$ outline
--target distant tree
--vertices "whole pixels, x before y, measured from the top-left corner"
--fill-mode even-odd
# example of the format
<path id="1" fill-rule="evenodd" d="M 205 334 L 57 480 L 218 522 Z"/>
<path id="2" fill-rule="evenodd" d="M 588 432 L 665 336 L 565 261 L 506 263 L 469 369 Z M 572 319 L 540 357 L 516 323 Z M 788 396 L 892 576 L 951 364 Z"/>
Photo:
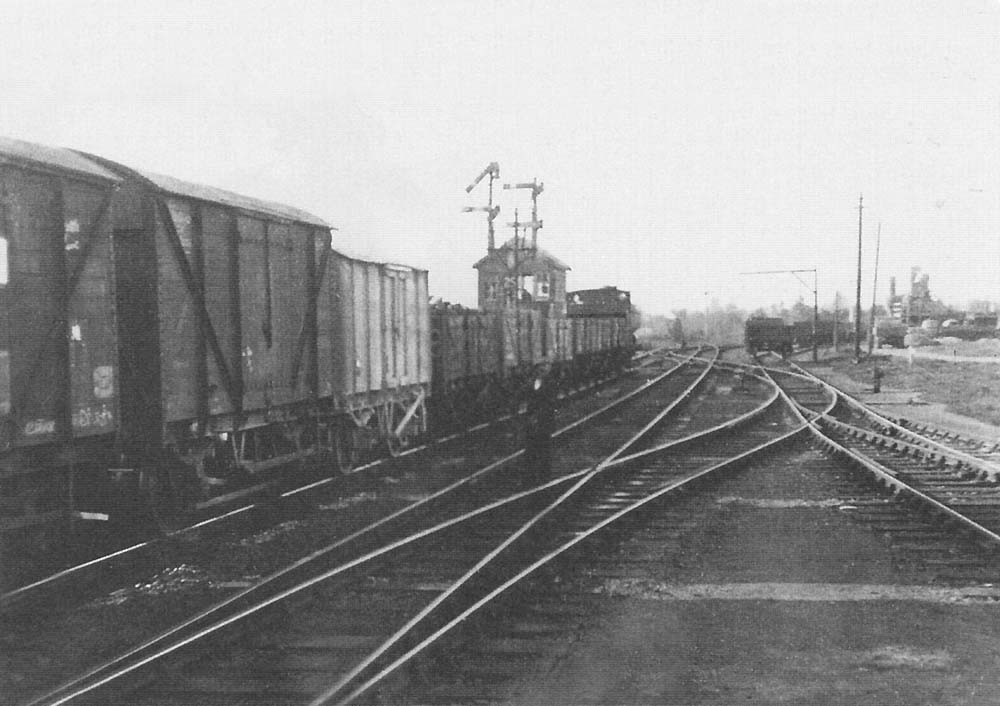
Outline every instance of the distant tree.
<path id="1" fill-rule="evenodd" d="M 768 316 L 778 318 L 788 319 L 790 313 L 782 301 L 781 303 L 771 305 L 768 309 Z"/>
<path id="2" fill-rule="evenodd" d="M 793 321 L 802 321 L 811 320 L 813 316 L 813 307 L 807 305 L 801 297 L 793 306 L 791 312 L 791 317 Z"/>
<path id="3" fill-rule="evenodd" d="M 640 312 L 641 328 L 646 329 L 646 333 L 661 336 L 665 336 L 669 335 L 670 325 L 670 321 L 666 316 L 659 314 L 649 314 L 644 312 Z"/>

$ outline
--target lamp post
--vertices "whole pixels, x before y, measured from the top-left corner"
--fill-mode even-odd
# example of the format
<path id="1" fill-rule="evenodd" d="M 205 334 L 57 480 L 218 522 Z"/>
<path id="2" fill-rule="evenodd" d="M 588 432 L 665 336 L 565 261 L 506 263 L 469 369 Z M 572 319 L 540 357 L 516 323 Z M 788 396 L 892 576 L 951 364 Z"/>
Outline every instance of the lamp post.
<path id="1" fill-rule="evenodd" d="M 861 286 L 862 264 L 862 225 L 863 195 L 860 195 L 858 209 L 859 216 L 858 223 L 858 246 L 857 269 L 856 301 L 855 310 L 855 364 L 860 363 L 861 357 Z"/>

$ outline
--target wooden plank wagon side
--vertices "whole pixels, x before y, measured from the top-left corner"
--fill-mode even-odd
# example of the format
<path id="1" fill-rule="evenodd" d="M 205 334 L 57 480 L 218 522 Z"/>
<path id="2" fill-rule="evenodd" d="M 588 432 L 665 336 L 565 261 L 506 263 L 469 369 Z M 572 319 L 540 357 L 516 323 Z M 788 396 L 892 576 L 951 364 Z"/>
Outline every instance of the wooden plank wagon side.
<path id="1" fill-rule="evenodd" d="M 323 270 L 315 255 L 330 241 L 330 227 L 320 219 L 293 208 L 155 174 L 139 172 L 93 156 L 122 179 L 113 201 L 113 239 L 122 418 L 119 480 L 135 487 L 154 512 L 205 507 L 254 490 L 264 474 L 313 453 L 318 396 L 316 336 L 316 295 Z"/>
<path id="2" fill-rule="evenodd" d="M 115 173 L 72 151 L 0 138 L 0 533 L 5 547 L 15 535 L 44 534 L 67 518 L 85 516 L 95 497 L 105 489 L 95 468 L 114 462 L 121 416 L 118 379 L 119 353 L 117 348 L 111 249 L 110 203 L 120 181 Z"/>
<path id="3" fill-rule="evenodd" d="M 327 412 L 339 464 L 343 471 L 383 448 L 395 455 L 428 431 L 427 402 L 431 381 L 431 334 L 427 271 L 405 266 L 363 260 L 332 250 L 320 293 L 318 307 L 321 364 L 319 371 L 320 388 L 333 393 Z"/>

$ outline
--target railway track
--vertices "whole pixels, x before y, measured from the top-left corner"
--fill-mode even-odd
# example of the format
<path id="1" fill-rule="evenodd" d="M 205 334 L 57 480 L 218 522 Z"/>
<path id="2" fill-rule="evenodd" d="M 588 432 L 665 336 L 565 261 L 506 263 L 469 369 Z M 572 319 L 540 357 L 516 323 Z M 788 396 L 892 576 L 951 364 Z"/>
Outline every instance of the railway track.
<path id="1" fill-rule="evenodd" d="M 861 403 L 846 392 L 799 366 L 792 364 L 795 371 L 822 381 L 824 385 L 837 394 L 843 402 L 837 418 L 841 421 L 873 430 L 885 435 L 896 436 L 902 440 L 947 456 L 955 462 L 974 468 L 991 478 L 995 478 L 1000 472 L 1000 441 L 977 438 L 938 428 L 928 424 L 919 424 L 885 414 Z"/>
<path id="2" fill-rule="evenodd" d="M 445 617 L 455 614 L 454 596 L 468 597 L 472 586 L 480 584 L 474 595 L 488 596 L 497 589 L 497 566 L 503 566 L 502 576 L 511 576 L 510 557 L 515 554 L 522 563 L 527 555 L 522 551 L 512 552 L 511 547 L 524 545 L 541 547 L 537 527 L 551 523 L 552 519 L 576 503 L 579 512 L 602 512 L 607 516 L 599 522 L 591 516 L 587 530 L 572 529 L 573 539 L 556 547 L 548 547 L 548 555 L 556 556 L 605 526 L 616 521 L 648 500 L 636 500 L 637 492 L 645 498 L 650 497 L 649 486 L 658 482 L 662 485 L 665 470 L 661 467 L 654 474 L 647 470 L 645 478 L 642 473 L 629 478 L 622 471 L 610 472 L 626 464 L 636 464 L 638 458 L 651 454 L 663 455 L 670 448 L 674 454 L 678 447 L 690 445 L 700 464 L 712 454 L 718 454 L 718 445 L 713 442 L 706 448 L 698 449 L 693 440 L 718 434 L 735 424 L 745 422 L 748 418 L 764 414 L 766 410 L 773 410 L 776 396 L 772 395 L 766 402 L 757 405 L 757 409 L 742 416 L 738 422 L 729 421 L 712 429 L 696 433 L 685 439 L 664 442 L 649 434 L 656 425 L 647 425 L 634 435 L 634 441 L 644 440 L 647 446 L 646 450 L 625 458 L 623 454 L 630 444 L 621 444 L 593 471 L 580 471 L 562 476 L 543 486 L 504 498 L 485 508 L 478 508 L 459 519 L 422 531 L 401 540 L 390 547 L 382 547 L 375 556 L 359 559 L 354 563 L 342 564 L 324 573 L 317 579 L 315 561 L 311 568 L 312 578 L 298 582 L 300 587 L 290 592 L 297 593 L 306 587 L 322 581 L 329 585 L 333 576 L 342 576 L 337 583 L 336 595 L 345 595 L 342 583 L 345 575 L 357 572 L 359 567 L 376 560 L 385 560 L 382 553 L 402 551 L 405 546 L 408 551 L 415 551 L 418 559 L 415 569 L 411 564 L 411 572 L 426 573 L 426 567 L 434 564 L 428 557 L 428 548 L 422 545 L 425 541 L 440 540 L 439 533 L 457 532 L 459 539 L 452 538 L 439 544 L 446 551 L 441 563 L 452 568 L 457 564 L 454 547 L 460 546 L 459 541 L 474 537 L 478 534 L 458 525 L 469 521 L 499 512 L 503 522 L 494 517 L 478 532 L 485 532 L 488 538 L 484 546 L 494 546 L 493 550 L 487 552 L 473 571 L 467 571 L 459 582 L 450 577 L 420 581 L 420 588 L 437 587 L 430 591 L 438 595 L 432 610 L 434 621 L 440 622 Z M 94 670 L 86 677 L 58 692 L 54 692 L 36 703 L 64 703 L 66 698 L 75 698 L 82 693 L 89 693 L 104 686 L 110 674 L 117 672 L 127 676 L 137 670 L 127 667 L 126 662 L 141 666 L 157 658 L 151 654 L 158 651 L 164 654 L 173 653 L 204 629 L 204 624 L 192 624 L 154 644 L 150 644 L 105 669 Z M 364 670 L 370 670 L 374 663 L 385 658 L 387 654 L 398 651 L 401 638 L 395 638 L 389 648 L 384 648 L 373 658 L 366 660 Z M 419 619 L 405 631 L 406 639 L 412 641 L 414 629 L 418 628 L 426 633 L 429 619 L 421 613 Z M 219 627 L 228 627 L 237 619 L 232 616 L 238 613 L 231 604 L 227 616 L 220 621 L 217 615 L 212 616 L 216 623 L 223 624 L 208 632 L 218 632 Z M 274 581 L 264 602 L 269 605 L 285 594 Z M 508 540 L 496 545 L 496 536 L 492 534 L 503 523 Z M 705 364 L 692 383 L 684 387 L 684 391 L 694 389 L 709 368 Z M 369 573 L 364 575 L 354 591 L 366 592 Z M 392 560 L 392 567 L 405 566 L 394 556 Z M 296 582 L 291 574 L 285 574 L 281 580 Z M 473 607 L 458 611 L 459 615 L 468 610 L 475 612 L 478 608 L 473 602 Z M 767 426 L 766 433 L 772 436 L 775 432 L 773 426 Z M 534 504 L 549 502 L 541 511 Z M 515 570 L 513 582 L 523 579 Z M 262 608 L 258 607 L 249 610 L 246 614 L 258 612 Z M 172 643 L 175 647 L 164 650 L 166 642 Z M 676 399 L 681 399 L 687 396 L 682 390 Z M 523 512 L 533 516 L 525 522 Z M 541 536 L 557 536 L 557 534 L 543 532 Z M 442 591 L 440 587 L 446 584 L 453 587 Z M 483 576 L 494 576 L 483 584 Z M 415 542 L 422 543 L 419 552 L 415 547 Z M 273 699 L 277 695 L 271 692 L 266 698 Z M 475 549 L 470 556 L 474 556 L 482 549 Z M 513 511 L 514 507 L 527 509 L 517 512 Z M 536 567 L 529 566 L 527 573 L 531 573 Z M 136 702 L 134 694 L 127 703 Z M 612 479 L 617 479 L 605 487 L 601 487 Z M 556 500 L 552 501 L 553 494 L 560 494 Z M 681 483 L 675 480 L 674 486 L 680 487 Z M 673 468 L 673 477 L 677 475 L 677 469 Z M 297 698 L 301 701 L 301 693 L 297 692 Z M 751 439 L 753 435 L 739 438 Z M 502 555 L 505 560 L 497 562 Z M 356 680 L 357 674 L 349 679 Z M 656 493 L 668 492 L 662 489 Z M 526 570 L 522 565 L 521 574 Z M 521 529 L 510 530 L 515 526 Z"/>
<path id="3" fill-rule="evenodd" d="M 773 376 L 797 409 L 813 411 L 815 399 L 800 401 L 802 387 L 820 386 L 831 401 L 828 410 L 819 414 L 809 427 L 827 449 L 862 468 L 893 492 L 921 505 L 944 518 L 948 522 L 979 537 L 991 550 L 1000 545 L 1000 487 L 997 482 L 997 470 L 992 463 L 944 445 L 934 439 L 904 428 L 865 406 L 831 385 L 797 367 L 794 371 L 774 371 Z"/>
<path id="4" fill-rule="evenodd" d="M 998 574 L 996 537 L 989 528 L 996 497 L 981 494 L 976 502 L 962 502 L 992 485 L 963 468 L 962 492 L 942 500 L 940 484 L 955 489 L 940 451 L 886 434 L 876 419 L 868 428 L 842 421 L 862 414 L 830 386 L 800 373 L 691 360 L 655 395 L 638 398 L 602 417 L 603 432 L 587 431 L 588 453 L 567 429 L 555 478 L 541 486 L 525 488 L 508 473 L 493 489 L 484 481 L 475 483 L 482 505 L 449 504 L 450 518 L 433 511 L 422 528 L 393 538 L 383 533 L 369 553 L 348 558 L 331 551 L 326 567 L 315 561 L 274 581 L 266 591 L 246 592 L 245 601 L 190 624 L 30 703 L 268 703 L 409 703 L 412 699 L 466 702 L 483 696 L 474 689 L 511 679 L 566 651 L 565 637 L 580 632 L 591 619 L 593 593 L 647 590 L 632 574 L 636 565 L 649 569 L 652 558 L 682 546 L 706 507 L 745 501 L 687 492 L 731 477 L 722 471 L 761 465 L 762 457 L 797 467 L 808 461 L 810 478 L 819 470 L 837 499 L 831 508 L 884 539 L 890 546 L 895 567 L 943 584 L 991 583 Z M 764 395 L 759 376 L 776 378 L 781 389 Z M 995 600 L 990 590 L 961 589 L 974 599 Z M 614 550 L 629 546 L 629 561 L 621 562 Z M 884 443 L 869 440 L 881 432 Z"/>
<path id="5" fill-rule="evenodd" d="M 460 649 L 443 650 L 422 669 L 434 679 L 411 675 L 406 694 L 416 703 L 610 703 L 990 703 L 990 677 L 971 668 L 965 672 L 973 696 L 966 701 L 953 695 L 963 687 L 947 688 L 949 699 L 934 691 L 933 683 L 955 678 L 941 670 L 895 669 L 881 660 L 898 650 L 904 660 L 921 654 L 909 645 L 933 643 L 940 654 L 956 653 L 947 621 L 961 626 L 963 611 L 986 621 L 996 598 L 1000 563 L 968 534 L 959 533 L 917 504 L 901 503 L 863 471 L 845 464 L 803 436 L 734 472 L 710 476 L 690 492 L 668 498 L 608 541 L 536 582 L 525 615 L 511 607 L 515 619 L 483 621 Z"/>
<path id="6" fill-rule="evenodd" d="M 984 551 L 974 534 L 957 531 L 918 500 L 903 503 L 864 469 L 833 455 L 801 433 L 795 441 L 753 458 L 736 474 L 704 474 L 685 486 L 713 492 L 668 493 L 647 503 L 643 519 L 608 526 L 602 543 L 599 536 L 569 552 L 531 585 L 493 607 L 490 616 L 471 623 L 439 650 L 413 658 L 422 661 L 370 699 L 378 703 L 482 703 L 685 702 L 685 695 L 665 696 L 662 691 L 638 691 L 632 681 L 653 682 L 661 689 L 664 678 L 656 667 L 648 674 L 634 672 L 622 651 L 602 664 L 582 646 L 589 640 L 611 643 L 601 649 L 643 652 L 631 642 L 617 643 L 603 634 L 623 618 L 617 601 L 610 610 L 602 596 L 639 596 L 650 602 L 683 603 L 684 617 L 650 631 L 646 638 L 666 642 L 678 662 L 708 663 L 723 645 L 736 644 L 722 666 L 706 674 L 684 675 L 706 691 L 697 695 L 712 703 L 726 693 L 736 702 L 765 702 L 775 698 L 773 675 L 763 677 L 768 691 L 754 694 L 754 673 L 739 673 L 739 683 L 723 683 L 733 661 L 764 661 L 773 653 L 793 662 L 797 655 L 784 655 L 799 618 L 789 618 L 783 607 L 798 615 L 819 600 L 823 612 L 835 614 L 835 633 L 851 615 L 881 627 L 891 622 L 926 624 L 919 602 L 954 605 L 992 604 L 1000 595 L 992 585 L 1000 574 L 998 554 Z M 877 692 L 864 672 L 880 673 L 898 650 L 904 659 L 922 658 L 897 646 L 863 652 L 858 661 L 873 660 L 874 669 L 855 671 L 845 688 L 860 680 L 861 694 L 870 699 Z M 829 412 L 837 399 L 819 391 L 814 381 L 796 380 L 784 386 L 811 404 L 801 421 Z M 779 626 L 780 639 L 762 646 L 742 606 L 751 600 L 761 633 L 769 630 L 768 621 Z M 722 622 L 746 627 L 718 638 L 693 616 L 725 616 Z M 758 510 L 771 513 L 767 522 L 738 527 L 735 518 Z M 812 675 L 795 665 L 787 693 L 794 694 Z M 822 628 L 809 626 L 807 642 L 793 651 L 809 652 L 822 637 Z M 740 547 L 721 558 L 705 561 L 725 541 Z M 559 668 L 573 677 L 547 689 L 549 676 Z M 879 612 L 880 601 L 910 601 L 890 610 L 891 620 Z M 764 534 L 753 543 L 719 537 L 727 534 Z M 689 621 L 710 637 L 680 634 Z M 504 691 L 520 682 L 530 684 L 519 698 Z M 833 529 L 838 521 L 858 527 L 854 532 Z M 342 698 L 340 704 L 365 698 L 360 691 Z M 629 641 L 644 630 L 629 622 Z M 892 563 L 866 558 L 871 554 L 888 554 Z M 711 609 L 698 609 L 698 601 L 714 598 Z M 812 578 L 805 584 L 795 572 L 806 570 Z M 781 581 L 784 569 L 800 582 Z M 567 667 L 579 651 L 577 670 Z M 659 654 L 659 666 L 674 661 Z"/>
<path id="7" fill-rule="evenodd" d="M 406 505 L 403 509 L 376 522 L 335 543 L 324 552 L 318 552 L 306 560 L 290 568 L 289 573 L 301 572 L 301 564 L 315 564 L 320 554 L 326 554 L 323 559 L 332 563 L 348 561 L 350 556 L 356 556 L 373 547 L 380 546 L 391 540 L 394 532 L 415 527 L 419 517 L 434 517 L 434 502 L 447 502 L 457 508 L 475 498 L 481 501 L 490 494 L 509 490 L 509 478 L 495 472 L 517 459 L 516 452 L 482 469 L 472 478 L 461 481 L 430 496 Z M 623 420 L 631 417 L 638 409 L 626 409 L 631 397 L 604 405 L 590 417 L 604 419 L 605 427 L 599 436 L 586 431 L 582 419 L 570 424 L 559 433 L 567 450 L 566 457 L 571 459 L 568 449 L 573 448 L 576 454 L 589 443 L 613 443 L 616 437 L 614 427 L 627 428 Z M 680 396 L 692 385 L 693 378 L 704 378 L 704 366 L 699 367 L 700 372 L 695 375 L 687 374 L 684 366 L 675 366 L 644 386 L 652 389 L 658 382 L 663 389 L 658 391 L 661 401 Z M 232 597 L 230 607 L 244 598 L 244 594 L 255 592 L 253 588 L 246 592 L 239 592 Z M 495 487 L 490 490 L 484 479 L 491 476 L 497 479 Z M 459 487 L 464 487 L 468 491 L 464 502 L 460 497 Z M 275 579 L 288 580 L 283 572 L 279 572 Z M 608 420 L 607 416 L 615 412 L 620 418 Z M 195 620 L 186 627 L 190 630 L 199 621 Z M 632 402 L 639 407 L 646 403 Z M 583 436 L 582 440 L 573 436 Z"/>

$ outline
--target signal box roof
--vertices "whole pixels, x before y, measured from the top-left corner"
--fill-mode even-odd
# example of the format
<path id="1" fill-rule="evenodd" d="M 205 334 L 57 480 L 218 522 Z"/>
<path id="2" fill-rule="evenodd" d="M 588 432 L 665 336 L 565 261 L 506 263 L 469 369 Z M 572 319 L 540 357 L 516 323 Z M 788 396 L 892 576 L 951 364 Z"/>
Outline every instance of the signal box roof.
<path id="1" fill-rule="evenodd" d="M 546 268 L 567 271 L 572 268 L 544 249 L 527 247 L 523 239 L 519 239 L 518 256 L 520 266 L 527 268 L 535 264 L 544 264 Z M 495 258 L 505 259 L 507 251 L 511 251 L 515 249 L 514 239 L 512 237 L 491 254 L 487 254 L 472 266 L 477 269 L 482 265 Z"/>

